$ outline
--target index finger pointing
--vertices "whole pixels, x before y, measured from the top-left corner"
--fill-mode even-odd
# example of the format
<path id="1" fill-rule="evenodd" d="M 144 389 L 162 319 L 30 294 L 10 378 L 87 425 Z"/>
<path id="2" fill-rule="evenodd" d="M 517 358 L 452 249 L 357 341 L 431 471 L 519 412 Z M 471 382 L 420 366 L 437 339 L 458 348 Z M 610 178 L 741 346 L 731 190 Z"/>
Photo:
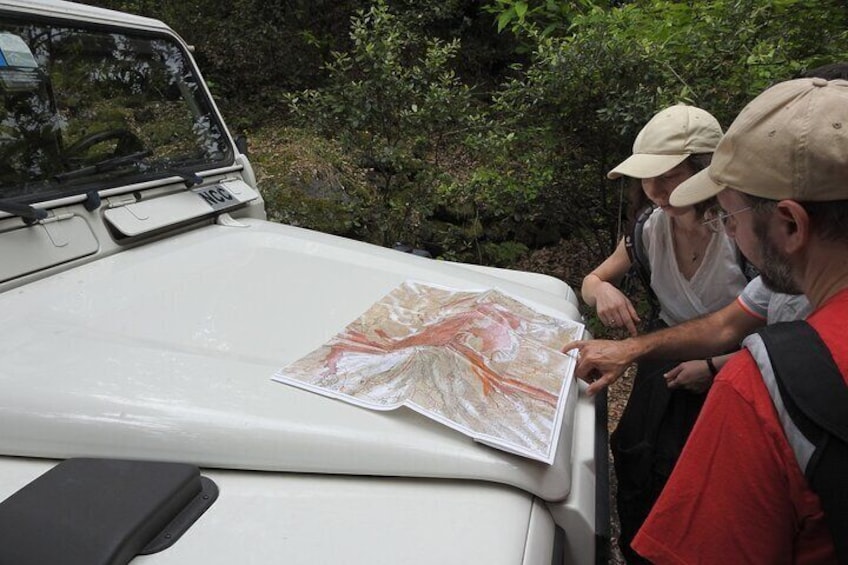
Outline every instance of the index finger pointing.
<path id="1" fill-rule="evenodd" d="M 560 349 L 562 353 L 567 353 L 572 350 L 577 349 L 579 350 L 588 342 L 584 340 L 577 340 L 568 343 Z"/>

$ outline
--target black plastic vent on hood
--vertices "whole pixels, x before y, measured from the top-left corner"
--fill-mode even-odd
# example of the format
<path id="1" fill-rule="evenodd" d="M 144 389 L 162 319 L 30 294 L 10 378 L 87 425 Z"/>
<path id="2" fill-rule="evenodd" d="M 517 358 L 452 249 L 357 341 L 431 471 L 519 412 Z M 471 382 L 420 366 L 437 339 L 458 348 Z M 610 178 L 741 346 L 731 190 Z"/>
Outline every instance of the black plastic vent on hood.
<path id="1" fill-rule="evenodd" d="M 41 565 L 57 563 L 68 565 L 114 565 L 127 563 L 137 555 L 155 553 L 172 545 L 214 502 L 218 494 L 217 486 L 193 465 L 181 463 L 104 459 L 76 458 L 63 461 L 0 503 L 0 562 L 21 565 Z"/>

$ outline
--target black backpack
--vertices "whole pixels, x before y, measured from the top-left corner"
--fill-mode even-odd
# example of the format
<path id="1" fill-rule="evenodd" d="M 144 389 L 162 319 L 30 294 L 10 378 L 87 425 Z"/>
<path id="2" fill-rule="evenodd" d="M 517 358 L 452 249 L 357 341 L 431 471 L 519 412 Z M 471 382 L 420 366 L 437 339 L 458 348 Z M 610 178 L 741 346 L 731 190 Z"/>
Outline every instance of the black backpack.
<path id="1" fill-rule="evenodd" d="M 744 341 L 757 362 L 791 446 L 810 486 L 819 495 L 828 527 L 832 534 L 839 563 L 848 563 L 848 388 L 828 349 L 816 331 L 805 320 L 769 325 Z"/>
<path id="2" fill-rule="evenodd" d="M 651 273 L 649 260 L 643 242 L 643 235 L 644 224 L 656 208 L 646 207 L 639 214 L 634 225 L 632 232 L 625 235 L 625 247 L 631 263 L 631 268 L 625 276 L 622 286 L 628 294 L 632 294 L 631 281 L 636 278 L 641 284 L 645 291 L 650 311 L 649 320 L 657 320 L 659 316 L 660 306 L 658 299 L 651 286 Z"/>

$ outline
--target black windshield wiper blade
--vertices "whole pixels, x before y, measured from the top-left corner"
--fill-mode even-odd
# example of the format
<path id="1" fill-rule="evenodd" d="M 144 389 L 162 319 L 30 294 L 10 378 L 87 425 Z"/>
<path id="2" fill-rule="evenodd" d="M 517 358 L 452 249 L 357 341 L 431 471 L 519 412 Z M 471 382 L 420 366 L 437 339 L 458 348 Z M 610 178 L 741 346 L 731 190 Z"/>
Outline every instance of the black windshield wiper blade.
<path id="1" fill-rule="evenodd" d="M 13 215 L 20 216 L 26 225 L 33 225 L 39 221 L 47 218 L 48 214 L 46 210 L 39 208 L 35 208 L 30 205 L 3 199 L 0 199 L 0 211 L 6 212 Z"/>
<path id="2" fill-rule="evenodd" d="M 55 180 L 60 183 L 76 179 L 117 169 L 126 166 L 136 166 L 153 153 L 149 150 L 145 150 L 136 152 L 123 156 L 106 159 L 93 165 L 87 166 L 71 171 L 54 175 Z"/>
<path id="3" fill-rule="evenodd" d="M 203 182 L 203 177 L 194 172 L 182 170 L 177 168 L 169 168 L 160 168 L 154 169 L 154 172 L 158 174 L 177 176 L 181 178 L 185 184 L 187 189 Z"/>

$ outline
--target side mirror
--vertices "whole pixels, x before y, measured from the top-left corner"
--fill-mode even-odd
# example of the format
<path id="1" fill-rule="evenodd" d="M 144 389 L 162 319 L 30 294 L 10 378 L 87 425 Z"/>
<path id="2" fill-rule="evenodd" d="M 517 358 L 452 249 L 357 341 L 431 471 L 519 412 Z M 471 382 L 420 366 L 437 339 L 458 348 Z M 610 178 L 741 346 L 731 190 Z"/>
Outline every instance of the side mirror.
<path id="1" fill-rule="evenodd" d="M 46 75 L 39 69 L 38 64 L 32 52 L 25 41 L 19 36 L 4 32 L 0 34 L 0 85 L 5 93 L 18 92 L 34 92 L 40 89 L 46 81 Z"/>
<path id="2" fill-rule="evenodd" d="M 236 136 L 234 140 L 236 147 L 242 155 L 248 156 L 248 141 L 246 136 L 240 134 L 240 135 Z"/>

